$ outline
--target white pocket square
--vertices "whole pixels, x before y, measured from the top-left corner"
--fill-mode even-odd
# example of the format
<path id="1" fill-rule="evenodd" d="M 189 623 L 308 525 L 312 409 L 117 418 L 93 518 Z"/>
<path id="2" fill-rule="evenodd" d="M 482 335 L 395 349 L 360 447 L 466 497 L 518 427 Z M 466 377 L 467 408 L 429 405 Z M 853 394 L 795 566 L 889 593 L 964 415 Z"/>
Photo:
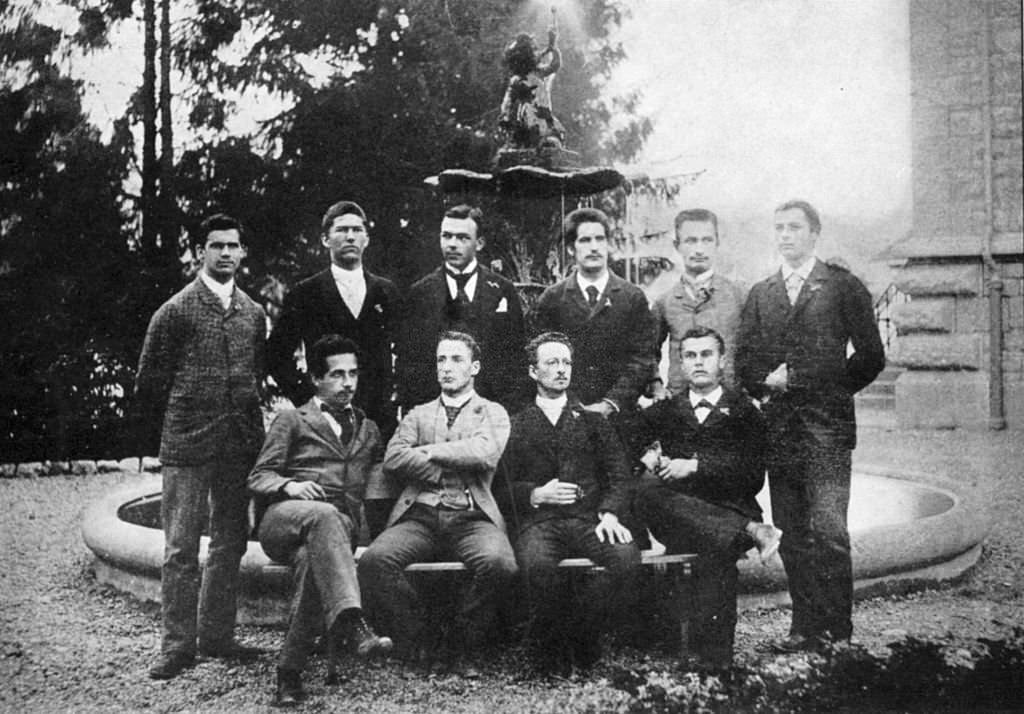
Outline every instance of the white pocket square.
<path id="1" fill-rule="evenodd" d="M 508 312 L 508 303 L 506 298 L 502 297 L 496 308 L 495 312 Z"/>

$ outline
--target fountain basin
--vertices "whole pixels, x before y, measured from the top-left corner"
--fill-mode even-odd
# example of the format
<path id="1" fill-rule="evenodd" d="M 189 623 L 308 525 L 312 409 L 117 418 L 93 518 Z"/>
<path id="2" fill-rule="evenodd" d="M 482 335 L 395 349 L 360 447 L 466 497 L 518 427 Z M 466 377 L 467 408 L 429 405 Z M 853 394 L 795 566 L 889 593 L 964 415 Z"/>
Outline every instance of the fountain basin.
<path id="1" fill-rule="evenodd" d="M 984 503 L 954 486 L 934 486 L 919 475 L 889 469 L 858 465 L 852 479 L 849 518 L 856 594 L 861 597 L 925 587 L 960 577 L 977 562 L 989 525 Z M 137 479 L 90 505 L 83 518 L 82 530 L 85 543 L 95 554 L 94 569 L 98 580 L 147 601 L 160 600 L 160 570 L 163 558 L 164 538 L 158 527 L 161 483 L 159 475 L 140 474 Z M 271 563 L 257 542 L 250 541 L 241 564 L 240 622 L 256 623 L 281 622 L 285 620 L 290 582 L 284 569 L 264 568 Z M 740 561 L 741 608 L 773 607 L 789 603 L 785 573 L 777 555 L 766 567 L 752 560 Z M 757 497 L 770 517 L 770 504 L 766 489 Z M 200 561 L 205 561 L 207 541 L 204 535 L 200 548 Z"/>

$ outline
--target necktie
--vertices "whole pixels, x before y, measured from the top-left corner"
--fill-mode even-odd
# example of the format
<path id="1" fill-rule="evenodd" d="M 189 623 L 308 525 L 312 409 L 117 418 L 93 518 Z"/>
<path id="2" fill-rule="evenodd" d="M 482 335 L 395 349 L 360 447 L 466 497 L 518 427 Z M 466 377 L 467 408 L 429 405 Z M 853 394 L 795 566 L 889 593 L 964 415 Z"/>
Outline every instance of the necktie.
<path id="1" fill-rule="evenodd" d="M 714 409 L 714 405 L 706 399 L 701 399 L 694 407 L 695 415 L 700 423 L 704 423 L 710 412 Z M 702 409 L 706 411 L 701 412 Z"/>
<path id="2" fill-rule="evenodd" d="M 353 437 L 354 431 L 354 422 L 352 409 L 348 407 L 341 409 L 330 406 L 326 402 L 321 405 L 322 411 L 330 414 L 341 427 L 340 439 L 344 445 L 348 445 Z"/>
<path id="3" fill-rule="evenodd" d="M 444 407 L 446 414 L 446 426 L 450 429 L 461 411 L 465 404 L 457 406 L 451 406 L 445 405 Z"/>
<path id="4" fill-rule="evenodd" d="M 593 285 L 587 286 L 585 291 L 587 296 L 588 305 L 592 308 L 596 306 L 597 304 L 599 293 L 597 288 Z"/>
<path id="5" fill-rule="evenodd" d="M 469 273 L 457 273 L 448 272 L 448 275 L 456 282 L 456 293 L 455 300 L 462 304 L 468 304 L 470 300 L 466 291 L 467 284 L 471 277 L 476 274 L 475 270 Z"/>
<path id="6" fill-rule="evenodd" d="M 795 304 L 805 278 L 796 273 L 792 273 L 786 281 L 787 294 L 791 305 Z"/>

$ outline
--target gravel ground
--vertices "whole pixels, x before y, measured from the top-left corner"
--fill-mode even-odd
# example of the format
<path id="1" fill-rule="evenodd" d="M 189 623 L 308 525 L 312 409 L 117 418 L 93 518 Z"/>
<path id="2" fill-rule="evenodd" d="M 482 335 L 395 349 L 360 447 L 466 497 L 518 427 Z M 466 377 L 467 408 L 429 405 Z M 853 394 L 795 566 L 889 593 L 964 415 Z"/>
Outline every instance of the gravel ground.
<path id="1" fill-rule="evenodd" d="M 90 556 L 78 533 L 83 506 L 133 476 L 120 473 L 78 477 L 0 480 L 0 507 L 5 515 L 0 531 L 0 711 L 23 712 L 86 711 L 266 711 L 274 668 L 271 654 L 252 664 L 231 666 L 212 660 L 167 683 L 148 680 L 145 669 L 158 647 L 158 608 L 97 586 L 89 570 Z M 978 566 L 959 583 L 911 594 L 858 601 L 855 610 L 855 641 L 875 651 L 903 635 L 940 638 L 966 644 L 979 637 L 1001 637 L 1024 619 L 1024 451 L 1017 433 L 917 432 L 864 428 L 854 462 L 897 466 L 932 475 L 940 483 L 958 482 L 991 502 L 992 531 Z M 507 655 L 483 664 L 478 678 L 432 677 L 408 673 L 388 662 L 350 669 L 347 681 L 336 687 L 324 687 L 322 665 L 318 660 L 306 679 L 313 697 L 301 711 L 514 712 L 562 709 L 573 696 L 601 679 L 601 667 L 584 680 L 541 681 L 520 679 L 515 656 Z M 754 665 L 768 656 L 758 652 L 758 643 L 786 633 L 788 610 L 743 613 L 738 630 L 738 661 Z M 277 628 L 242 627 L 241 640 L 276 649 L 283 632 Z M 643 656 L 668 668 L 672 660 L 666 655 L 617 650 L 607 660 L 626 665 Z"/>

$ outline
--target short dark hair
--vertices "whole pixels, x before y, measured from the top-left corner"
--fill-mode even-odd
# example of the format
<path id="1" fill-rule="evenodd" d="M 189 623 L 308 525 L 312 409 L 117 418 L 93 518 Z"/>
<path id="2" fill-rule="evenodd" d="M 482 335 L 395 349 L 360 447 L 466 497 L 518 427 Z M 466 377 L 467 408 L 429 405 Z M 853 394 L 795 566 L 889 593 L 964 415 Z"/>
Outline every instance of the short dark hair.
<path id="1" fill-rule="evenodd" d="M 696 339 L 708 337 L 713 337 L 716 341 L 720 350 L 720 354 L 724 355 L 726 351 L 725 341 L 721 334 L 712 328 L 704 326 L 697 326 L 687 330 L 682 336 L 680 342 L 680 354 L 683 349 L 683 343 L 688 339 Z"/>
<path id="2" fill-rule="evenodd" d="M 464 343 L 470 349 L 472 361 L 481 361 L 481 351 L 479 345 L 473 336 L 467 333 L 453 330 L 447 330 L 440 334 L 437 341 L 438 346 L 443 341 L 456 341 Z"/>
<path id="3" fill-rule="evenodd" d="M 709 222 L 713 225 L 716 239 L 718 242 L 718 219 L 715 213 L 709 210 L 700 208 L 693 208 L 684 210 L 678 213 L 674 219 L 675 241 L 678 242 L 679 238 L 679 231 L 683 223 L 688 221 L 693 222 Z"/>
<path id="4" fill-rule="evenodd" d="M 802 200 L 795 199 L 784 202 L 775 209 L 775 213 L 793 209 L 798 209 L 802 211 L 809 225 L 810 231 L 816 234 L 820 234 L 821 228 L 821 220 L 818 212 L 809 202 Z"/>
<path id="5" fill-rule="evenodd" d="M 573 346 L 568 336 L 560 332 L 549 331 L 540 334 L 535 337 L 526 345 L 525 350 L 530 364 L 536 364 L 538 357 L 539 347 L 544 344 L 549 343 L 558 343 L 567 346 L 572 356 L 573 350 Z"/>
<path id="6" fill-rule="evenodd" d="M 484 215 L 482 209 L 466 204 L 458 204 L 447 209 L 444 213 L 444 218 L 465 219 L 470 219 L 476 224 L 477 230 L 477 237 L 482 236 L 483 220 Z"/>
<path id="7" fill-rule="evenodd" d="M 335 219 L 341 216 L 350 214 L 355 215 L 362 220 L 364 228 L 368 228 L 366 215 L 361 207 L 355 202 L 344 200 L 335 203 L 328 208 L 323 217 L 321 225 L 322 232 L 325 236 L 329 231 Z"/>
<path id="8" fill-rule="evenodd" d="M 215 213 L 206 217 L 200 224 L 197 230 L 190 234 L 190 242 L 193 249 L 204 247 L 210 233 L 216 231 L 236 230 L 239 235 L 240 242 L 245 245 L 246 239 L 245 229 L 239 220 L 225 213 Z"/>
<path id="9" fill-rule="evenodd" d="M 309 350 L 307 357 L 307 367 L 310 374 L 320 379 L 326 374 L 328 367 L 328 358 L 335 355 L 348 354 L 353 354 L 356 358 L 358 364 L 360 360 L 360 350 L 357 344 L 349 338 L 336 334 L 327 334 L 318 339 Z"/>
<path id="10" fill-rule="evenodd" d="M 569 213 L 565 218 L 563 224 L 563 230 L 567 244 L 571 244 L 575 243 L 579 226 L 585 223 L 600 223 L 604 228 L 606 237 L 610 239 L 612 230 L 610 218 L 600 209 L 586 207 L 577 209 Z"/>

